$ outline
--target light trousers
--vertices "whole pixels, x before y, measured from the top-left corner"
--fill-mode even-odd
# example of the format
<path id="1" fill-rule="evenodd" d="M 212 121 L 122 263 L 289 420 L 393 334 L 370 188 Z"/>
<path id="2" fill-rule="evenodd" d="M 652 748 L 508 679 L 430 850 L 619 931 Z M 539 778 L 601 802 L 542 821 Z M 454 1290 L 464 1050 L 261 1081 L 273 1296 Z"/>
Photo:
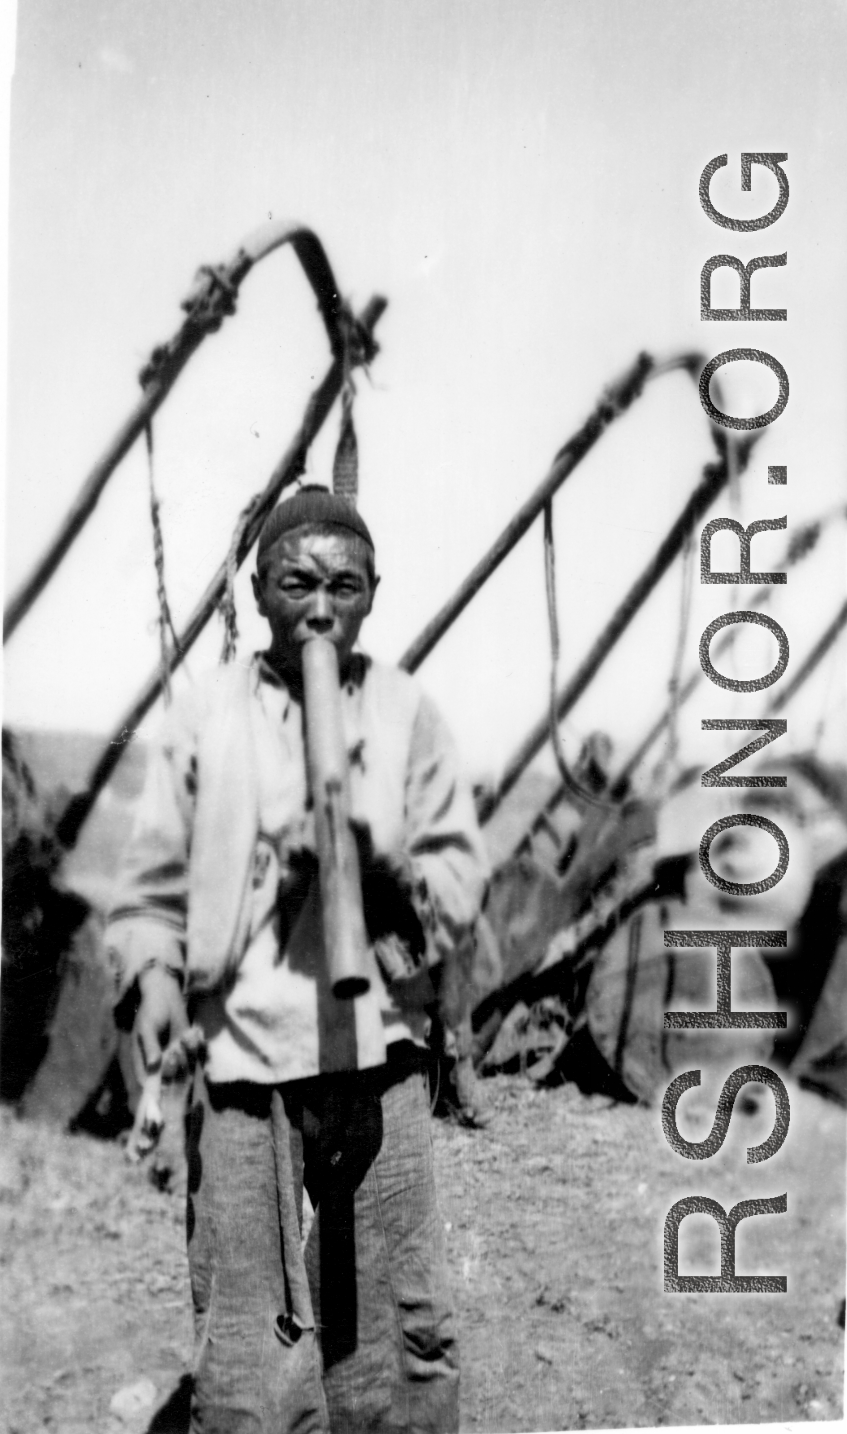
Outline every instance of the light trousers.
<path id="1" fill-rule="evenodd" d="M 427 1084 L 420 1053 L 408 1043 L 397 1043 L 385 1067 L 265 1087 L 246 1083 L 211 1087 L 198 1077 L 188 1121 L 188 1249 L 195 1317 L 195 1365 L 191 1429 L 198 1434 L 395 1434 L 451 1434 L 458 1429 L 458 1355 L 448 1294 L 444 1235 L 435 1197 Z M 305 1250 L 300 1243 L 303 1185 L 316 1211 Z"/>

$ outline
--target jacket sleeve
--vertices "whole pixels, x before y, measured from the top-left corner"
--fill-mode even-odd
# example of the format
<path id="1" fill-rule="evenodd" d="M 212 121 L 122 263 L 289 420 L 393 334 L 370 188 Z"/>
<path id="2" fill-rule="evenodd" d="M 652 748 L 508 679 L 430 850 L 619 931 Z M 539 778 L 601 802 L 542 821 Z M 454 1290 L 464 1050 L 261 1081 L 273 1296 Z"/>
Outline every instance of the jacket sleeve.
<path id="1" fill-rule="evenodd" d="M 170 971 L 182 982 L 184 978 L 189 854 L 196 782 L 196 739 L 191 702 L 184 702 L 169 713 L 159 738 L 150 751 L 144 789 L 137 808 L 134 824 L 105 932 L 106 952 L 116 985 L 115 1019 L 120 1029 L 130 1028 L 137 1003 L 137 980 L 142 971 L 154 965 Z"/>
<path id="2" fill-rule="evenodd" d="M 412 886 L 412 900 L 427 937 L 428 962 L 433 965 L 451 955 L 470 936 L 479 913 L 490 870 L 469 789 L 461 774 L 456 749 L 445 724 L 433 704 L 424 695 L 418 709 L 411 738 L 406 784 L 406 854 Z"/>

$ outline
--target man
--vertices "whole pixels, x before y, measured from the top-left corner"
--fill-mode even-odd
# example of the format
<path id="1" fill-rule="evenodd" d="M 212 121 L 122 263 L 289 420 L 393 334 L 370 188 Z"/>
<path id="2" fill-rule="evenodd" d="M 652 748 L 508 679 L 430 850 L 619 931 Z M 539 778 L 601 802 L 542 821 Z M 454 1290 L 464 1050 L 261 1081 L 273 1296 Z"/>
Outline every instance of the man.
<path id="1" fill-rule="evenodd" d="M 204 1033 L 206 1054 L 189 1111 L 188 1244 L 196 1333 L 192 1429 L 205 1431 L 446 1431 L 458 1428 L 458 1363 L 448 1294 L 443 1229 L 435 1203 L 425 1066 L 429 970 L 450 962 L 478 914 L 486 872 L 472 801 L 458 774 L 455 752 L 441 719 L 410 677 L 353 651 L 378 584 L 371 533 L 353 507 L 324 489 L 308 486 L 273 510 L 260 536 L 253 594 L 272 631 L 269 651 L 215 673 L 170 715 L 141 803 L 123 898 L 110 920 L 109 943 L 118 977 L 118 1021 L 132 1025 L 148 1071 L 190 1018 Z M 336 645 L 343 720 L 373 976 L 368 993 L 339 1001 L 331 993 L 324 959 L 313 818 L 303 748 L 302 649 L 319 634 Z M 301 1255 L 303 1184 L 317 1213 Z"/>

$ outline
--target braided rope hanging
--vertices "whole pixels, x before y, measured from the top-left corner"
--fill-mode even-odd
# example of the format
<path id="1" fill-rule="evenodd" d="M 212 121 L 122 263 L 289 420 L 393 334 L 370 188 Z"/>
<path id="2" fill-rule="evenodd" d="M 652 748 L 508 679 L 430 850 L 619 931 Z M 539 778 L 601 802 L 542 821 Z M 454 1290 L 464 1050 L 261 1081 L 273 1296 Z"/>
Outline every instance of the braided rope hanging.
<path id="1" fill-rule="evenodd" d="M 165 581 L 164 544 L 160 516 L 160 503 L 155 486 L 154 467 L 154 447 L 152 421 L 145 425 L 145 436 L 147 456 L 148 484 L 157 593 L 161 683 L 164 703 L 169 706 L 171 699 L 171 686 L 170 679 L 172 658 L 179 645 L 170 610 Z"/>
<path id="2" fill-rule="evenodd" d="M 225 664 L 233 660 L 236 654 L 238 635 L 237 614 L 234 593 L 234 586 L 238 567 L 239 553 L 245 531 L 251 519 L 256 506 L 262 495 L 254 494 L 237 518 L 225 560 L 225 586 L 218 605 L 224 624 L 224 638 L 220 661 Z"/>
<path id="3" fill-rule="evenodd" d="M 339 319 L 343 335 L 341 401 L 341 423 L 333 462 L 332 491 L 356 508 L 358 492 L 358 446 L 353 417 L 353 408 L 356 391 L 352 375 L 355 363 L 368 362 L 361 349 L 361 338 L 352 315 L 345 305 L 340 311 Z M 225 586 L 218 605 L 224 624 L 224 638 L 220 661 L 224 664 L 233 660 L 236 655 L 238 632 L 234 587 L 243 537 L 261 494 L 255 494 L 236 520 L 225 562 Z"/>
<path id="4" fill-rule="evenodd" d="M 341 392 L 341 420 L 338 439 L 333 464 L 332 484 L 334 493 L 356 508 L 358 494 L 358 447 L 353 418 L 353 407 L 356 389 L 352 378 L 353 360 L 353 328 L 351 319 L 343 323 L 343 372 Z"/>

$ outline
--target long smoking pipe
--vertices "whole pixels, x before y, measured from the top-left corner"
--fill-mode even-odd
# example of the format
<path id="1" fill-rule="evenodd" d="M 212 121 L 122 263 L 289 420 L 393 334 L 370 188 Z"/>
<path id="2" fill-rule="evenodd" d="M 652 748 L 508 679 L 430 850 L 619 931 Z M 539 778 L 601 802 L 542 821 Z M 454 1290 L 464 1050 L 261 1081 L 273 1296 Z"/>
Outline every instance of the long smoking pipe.
<path id="1" fill-rule="evenodd" d="M 319 635 L 305 643 L 302 655 L 304 709 L 307 768 L 314 815 L 319 872 L 324 947 L 333 996 L 342 1000 L 366 993 L 370 985 L 367 963 L 368 944 L 363 911 L 361 879 L 357 847 L 350 823 L 350 786 L 347 753 L 342 724 L 341 700 L 337 651 L 331 640 Z"/>

